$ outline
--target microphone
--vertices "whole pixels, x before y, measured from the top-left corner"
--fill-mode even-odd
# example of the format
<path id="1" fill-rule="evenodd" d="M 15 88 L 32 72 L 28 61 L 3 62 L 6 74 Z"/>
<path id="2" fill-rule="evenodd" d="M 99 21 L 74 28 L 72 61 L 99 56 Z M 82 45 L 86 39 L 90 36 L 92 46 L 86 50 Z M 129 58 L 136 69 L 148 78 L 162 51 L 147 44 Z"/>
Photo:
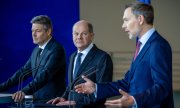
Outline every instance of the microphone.
<path id="1" fill-rule="evenodd" d="M 88 77 L 97 72 L 99 70 L 97 69 L 92 72 L 87 74 L 88 73 L 83 74 L 80 76 L 79 76 L 77 81 L 75 81 L 74 85 L 76 85 L 81 79 L 82 81 L 82 76 L 81 78 L 82 75 L 86 77 Z"/>
<path id="2" fill-rule="evenodd" d="M 82 80 L 82 77 L 81 76 L 83 75 L 86 76 L 87 74 L 88 76 L 94 73 L 94 71 L 93 72 L 90 72 L 92 70 L 95 69 L 95 67 L 92 67 L 88 69 L 87 71 L 84 72 L 82 74 L 77 77 L 70 83 L 70 91 L 74 85 L 77 84 L 77 82 L 79 82 L 80 80 Z M 90 72 L 90 73 L 89 72 Z"/>
<path id="3" fill-rule="evenodd" d="M 95 67 L 92 67 L 90 68 L 86 71 L 76 78 L 75 77 L 75 81 L 74 79 L 73 81 L 70 85 L 70 87 L 68 99 L 69 101 L 71 98 L 71 93 L 74 92 L 73 87 L 74 86 L 79 82 L 82 80 L 82 76 L 81 78 L 82 75 L 86 77 L 88 77 L 92 75 L 98 71 L 98 70 L 97 68 L 96 70 Z M 93 71 L 89 73 L 90 70 L 92 70 L 95 69 L 94 71 Z M 74 99 L 74 94 L 72 97 L 73 101 Z M 71 100 L 69 104 L 70 105 L 71 105 Z M 71 106 L 69 106 L 69 107 L 70 107 Z"/>
<path id="4" fill-rule="evenodd" d="M 44 67 L 41 65 L 39 65 L 34 68 L 28 70 L 24 72 L 26 74 L 21 73 L 19 77 L 18 87 L 18 91 L 22 89 L 23 84 L 23 80 L 25 76 L 29 75 L 31 72 L 36 70 L 40 68 L 40 67 Z"/>
<path id="5" fill-rule="evenodd" d="M 24 77 L 28 75 L 33 71 L 37 70 L 41 67 L 44 67 L 41 65 L 40 65 L 36 66 L 36 67 L 23 72 L 23 73 L 20 74 L 19 78 L 18 87 L 18 91 L 22 89 Z M 29 107 L 30 103 L 34 102 L 32 101 L 33 97 L 32 95 L 27 95 L 23 98 L 26 98 L 24 99 L 28 101 L 26 102 L 25 100 L 25 105 L 28 105 Z M 21 101 L 19 105 L 17 102 L 17 106 L 21 105 Z M 24 75 L 24 73 L 25 73 L 25 74 Z"/>

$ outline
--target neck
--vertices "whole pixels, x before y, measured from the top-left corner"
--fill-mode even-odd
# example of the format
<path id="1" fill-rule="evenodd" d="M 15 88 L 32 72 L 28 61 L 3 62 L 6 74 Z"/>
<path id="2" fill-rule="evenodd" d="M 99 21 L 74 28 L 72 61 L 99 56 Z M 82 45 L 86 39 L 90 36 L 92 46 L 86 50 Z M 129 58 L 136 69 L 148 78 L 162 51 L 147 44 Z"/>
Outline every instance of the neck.
<path id="1" fill-rule="evenodd" d="M 149 25 L 147 24 L 143 26 L 141 31 L 139 35 L 140 35 L 140 37 L 144 35 L 146 32 L 152 28 L 153 28 L 153 25 Z"/>
<path id="2" fill-rule="evenodd" d="M 43 43 L 38 44 L 39 46 L 43 46 L 45 44 L 49 41 L 50 41 L 51 37 L 47 38 Z"/>

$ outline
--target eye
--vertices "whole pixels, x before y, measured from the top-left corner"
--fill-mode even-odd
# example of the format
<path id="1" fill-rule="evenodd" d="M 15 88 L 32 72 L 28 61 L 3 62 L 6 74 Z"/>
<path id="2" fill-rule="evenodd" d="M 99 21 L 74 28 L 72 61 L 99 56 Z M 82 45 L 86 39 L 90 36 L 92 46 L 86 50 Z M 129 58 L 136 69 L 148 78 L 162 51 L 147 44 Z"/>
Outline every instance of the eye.
<path id="1" fill-rule="evenodd" d="M 42 32 L 44 30 L 40 29 L 35 29 L 37 30 L 30 30 L 33 32 Z"/>
<path id="2" fill-rule="evenodd" d="M 126 18 L 124 18 L 123 21 L 126 22 L 129 20 Z"/>
<path id="3" fill-rule="evenodd" d="M 89 34 L 87 32 L 83 32 L 82 35 L 83 36 L 87 36 Z"/>
<path id="4" fill-rule="evenodd" d="M 78 36 L 80 34 L 78 33 L 71 33 L 75 36 Z"/>
<path id="5" fill-rule="evenodd" d="M 36 30 L 36 32 L 41 32 L 43 30 Z"/>

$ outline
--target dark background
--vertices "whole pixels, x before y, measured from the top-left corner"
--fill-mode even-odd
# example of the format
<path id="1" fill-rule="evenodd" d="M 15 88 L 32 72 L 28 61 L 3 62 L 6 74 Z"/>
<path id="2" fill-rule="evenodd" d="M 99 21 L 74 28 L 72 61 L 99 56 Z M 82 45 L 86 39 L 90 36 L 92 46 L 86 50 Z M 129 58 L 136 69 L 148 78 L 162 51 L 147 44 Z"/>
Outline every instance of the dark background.
<path id="1" fill-rule="evenodd" d="M 30 21 L 34 16 L 41 15 L 47 15 L 51 18 L 53 25 L 53 37 L 57 40 L 64 46 L 66 53 L 66 58 L 67 64 L 68 66 L 68 61 L 70 54 L 76 50 L 73 44 L 72 37 L 72 27 L 74 23 L 78 20 L 79 20 L 79 0 L 1 0 L 0 3 L 0 83 L 7 80 L 10 76 L 12 76 L 15 71 L 25 64 L 28 59 L 30 56 L 32 51 L 35 46 L 32 41 L 31 29 L 31 25 Z M 16 91 L 17 89 L 15 86 L 10 92 Z"/>

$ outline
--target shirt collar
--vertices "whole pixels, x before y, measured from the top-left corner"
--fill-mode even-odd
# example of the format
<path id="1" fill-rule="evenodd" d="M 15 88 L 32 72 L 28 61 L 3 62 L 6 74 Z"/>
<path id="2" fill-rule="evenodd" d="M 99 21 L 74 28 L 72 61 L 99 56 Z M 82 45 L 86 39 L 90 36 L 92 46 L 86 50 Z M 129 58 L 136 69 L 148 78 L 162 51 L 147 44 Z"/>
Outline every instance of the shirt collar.
<path id="1" fill-rule="evenodd" d="M 39 44 L 39 48 L 44 49 L 49 41 L 50 41 L 52 37 L 50 39 L 41 46 Z"/>
<path id="2" fill-rule="evenodd" d="M 91 43 L 87 48 L 80 52 L 78 49 L 78 53 L 81 53 L 86 56 L 89 51 L 90 51 L 93 46 L 93 43 Z"/>
<path id="3" fill-rule="evenodd" d="M 155 28 L 152 28 L 146 32 L 139 40 L 141 42 L 141 46 L 142 44 L 144 47 L 144 45 L 155 31 Z"/>

